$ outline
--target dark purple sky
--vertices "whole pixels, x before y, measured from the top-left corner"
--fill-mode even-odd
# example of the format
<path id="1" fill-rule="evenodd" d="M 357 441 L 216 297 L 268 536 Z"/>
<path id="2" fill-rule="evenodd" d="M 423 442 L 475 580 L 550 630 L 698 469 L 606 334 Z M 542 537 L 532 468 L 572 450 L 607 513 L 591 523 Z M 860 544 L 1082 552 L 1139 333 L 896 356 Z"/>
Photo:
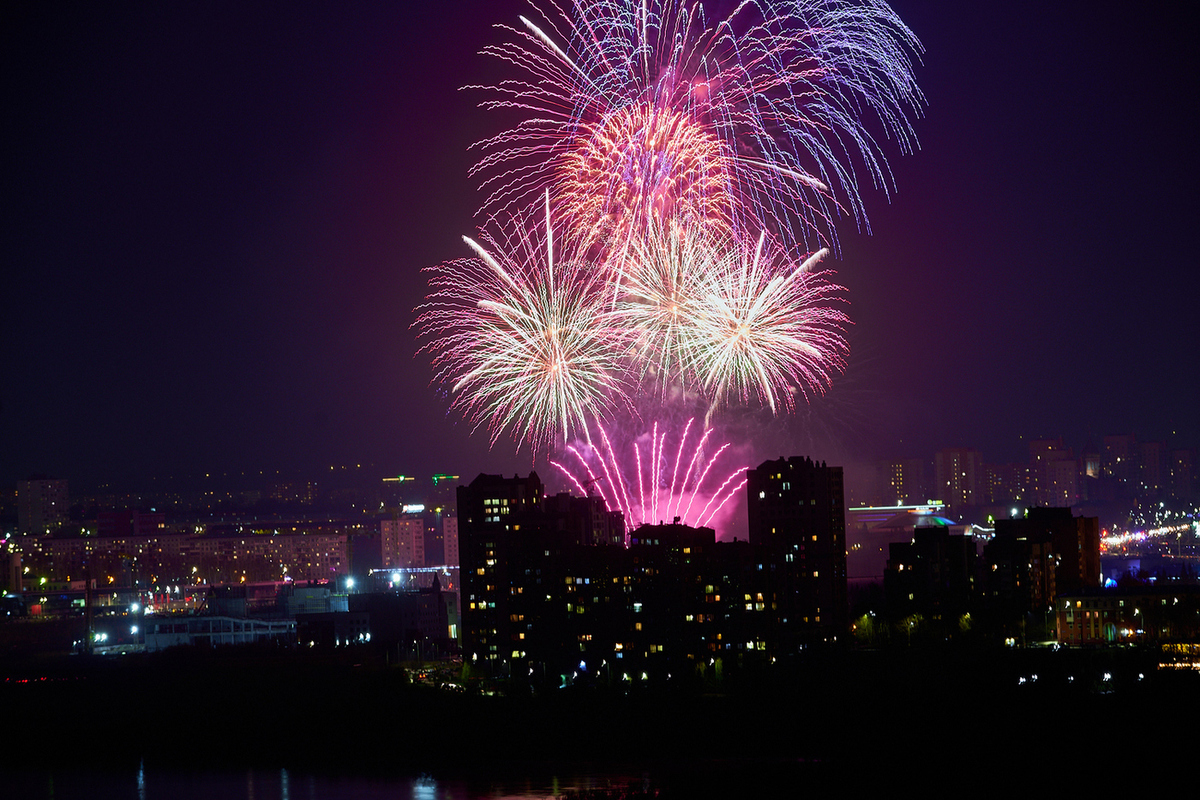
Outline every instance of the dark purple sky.
<path id="1" fill-rule="evenodd" d="M 69 478 L 80 489 L 108 478 L 132 487 L 157 474 L 273 470 L 316 475 L 331 464 L 373 463 L 388 472 L 528 471 L 531 459 L 470 430 L 435 393 L 408 327 L 425 288 L 421 267 L 460 256 L 480 198 L 466 172 L 473 159 L 466 146 L 501 127 L 460 84 L 489 81 L 495 65 L 476 51 L 498 37 L 491 24 L 514 21 L 522 2 L 463 3 L 10 3 L 1 14 L 6 168 L 0 363 L 0 486 L 38 472 Z M 929 101 L 915 156 L 889 155 L 899 189 L 889 205 L 882 195 L 866 196 L 873 236 L 843 225 L 838 277 L 848 288 L 854 325 L 850 369 L 828 398 L 777 428 L 761 457 L 807 453 L 830 461 L 931 453 L 944 445 L 976 446 L 989 461 L 1024 459 L 1024 438 L 1063 435 L 1072 446 L 1117 431 L 1193 446 L 1200 442 L 1195 187 L 1198 88 L 1189 25 L 1171 4 L 1065 3 L 939 3 L 911 1 L 894 5 L 927 47 L 918 79 Z"/>

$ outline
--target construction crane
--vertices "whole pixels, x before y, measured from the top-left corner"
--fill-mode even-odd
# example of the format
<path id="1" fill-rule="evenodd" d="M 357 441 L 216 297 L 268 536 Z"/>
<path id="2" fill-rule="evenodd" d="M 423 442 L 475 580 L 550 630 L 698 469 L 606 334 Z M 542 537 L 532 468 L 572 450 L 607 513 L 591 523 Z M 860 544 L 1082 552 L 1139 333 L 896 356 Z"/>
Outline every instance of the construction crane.
<path id="1" fill-rule="evenodd" d="M 582 484 L 583 487 L 588 497 L 593 496 L 592 489 L 593 484 L 603 479 L 603 476 L 595 476 Z"/>

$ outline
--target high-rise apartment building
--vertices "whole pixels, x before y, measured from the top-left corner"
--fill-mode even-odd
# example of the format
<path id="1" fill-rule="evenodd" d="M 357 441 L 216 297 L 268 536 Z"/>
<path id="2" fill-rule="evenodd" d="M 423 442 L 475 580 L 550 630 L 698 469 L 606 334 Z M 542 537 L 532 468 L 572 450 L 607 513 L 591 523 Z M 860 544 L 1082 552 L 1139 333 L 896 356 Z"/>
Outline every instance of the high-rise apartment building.
<path id="1" fill-rule="evenodd" d="M 990 505 L 1027 502 L 1030 496 L 1032 479 L 1031 478 L 1032 468 L 1027 464 L 988 464 L 983 467 L 983 483 L 981 505 Z"/>
<path id="2" fill-rule="evenodd" d="M 543 682 L 566 673 L 618 681 L 660 680 L 709 668 L 719 659 L 771 658 L 778 652 L 772 639 L 765 562 L 748 542 L 716 543 L 714 530 L 676 524 L 642 525 L 626 537 L 621 513 L 607 510 L 598 497 L 545 496 L 537 475 L 512 479 L 483 475 L 458 491 L 463 603 L 463 661 L 487 673 Z"/>
<path id="3" fill-rule="evenodd" d="M 922 459 L 895 459 L 876 463 L 875 485 L 868 499 L 871 505 L 880 506 L 907 505 L 923 503 L 929 499 L 926 462 Z"/>
<path id="4" fill-rule="evenodd" d="M 1064 444 L 1062 437 L 1052 439 L 1039 439 L 1030 441 L 1030 473 L 1033 483 L 1032 499 L 1037 505 L 1049 507 L 1070 507 L 1080 502 L 1082 498 L 1079 462 L 1075 457 L 1072 449 Z"/>
<path id="5" fill-rule="evenodd" d="M 1021 613 L 1044 610 L 1049 607 L 1058 593 L 1098 588 L 1100 577 L 1100 543 L 1099 520 L 1094 517 L 1073 517 L 1070 508 L 1030 508 L 1023 518 L 997 520 L 994 538 L 985 548 L 987 595 L 994 604 Z"/>
<path id="6" fill-rule="evenodd" d="M 935 481 L 934 498 L 943 501 L 947 507 L 956 511 L 980 505 L 983 498 L 984 477 L 980 452 L 970 448 L 946 448 L 935 453 Z"/>
<path id="7" fill-rule="evenodd" d="M 1146 498 L 1156 498 L 1164 494 L 1170 482 L 1169 451 L 1164 442 L 1154 441 L 1140 442 L 1139 450 L 1141 466 L 1138 490 L 1138 496 Z"/>
<path id="8" fill-rule="evenodd" d="M 458 526 L 461 558 L 463 661 L 490 674 L 543 680 L 548 676 L 606 668 L 611 679 L 636 675 L 665 676 L 708 669 L 718 658 L 765 659 L 791 655 L 807 644 L 836 640 L 848 627 L 843 470 L 800 457 L 769 462 L 750 472 L 750 541 L 716 542 L 714 530 L 677 524 L 644 525 L 627 533 L 621 513 L 607 510 L 599 497 L 546 496 L 536 473 L 526 478 L 483 475 L 458 490 Z"/>
<path id="9" fill-rule="evenodd" d="M 445 565 L 457 567 L 460 563 L 458 518 L 454 516 L 442 516 L 444 551 L 444 556 L 443 560 Z"/>
<path id="10" fill-rule="evenodd" d="M 1140 461 L 1136 438 L 1132 433 L 1123 435 L 1111 435 L 1103 437 L 1102 465 L 1102 471 L 1105 476 L 1115 479 L 1118 483 L 1133 486 L 1137 480 L 1140 469 Z"/>
<path id="11" fill-rule="evenodd" d="M 1169 469 L 1170 483 L 1169 495 L 1174 499 L 1189 500 L 1194 498 L 1195 472 L 1195 451 L 1188 449 L 1176 449 L 1171 452 Z"/>
<path id="12" fill-rule="evenodd" d="M 830 467 L 803 457 L 767 461 L 747 473 L 750 544 L 760 549 L 769 582 L 775 629 L 773 637 L 785 651 L 799 643 L 835 637 L 845 629 L 848 616 L 843 468 Z"/>
<path id="13" fill-rule="evenodd" d="M 409 568 L 426 566 L 426 533 L 424 518 L 418 514 L 389 520 L 382 520 L 380 524 L 382 560 L 384 568 Z"/>
<path id="14" fill-rule="evenodd" d="M 42 534 L 58 530 L 67 521 L 69 509 L 68 484 L 67 480 L 39 479 L 33 479 L 17 482 L 18 521 L 19 530 L 26 534 Z"/>
<path id="15" fill-rule="evenodd" d="M 527 607 L 541 599 L 515 590 L 524 587 L 527 577 L 540 585 L 543 569 L 549 582 L 549 569 L 558 546 L 543 528 L 541 508 L 545 488 L 534 471 L 527 478 L 480 474 L 467 486 L 460 486 L 457 491 L 457 502 L 462 604 L 462 653 L 467 663 L 495 670 L 533 648 L 522 645 L 527 637 L 533 644 L 532 631 L 520 630 L 517 626 L 534 623 L 524 617 L 533 612 Z"/>

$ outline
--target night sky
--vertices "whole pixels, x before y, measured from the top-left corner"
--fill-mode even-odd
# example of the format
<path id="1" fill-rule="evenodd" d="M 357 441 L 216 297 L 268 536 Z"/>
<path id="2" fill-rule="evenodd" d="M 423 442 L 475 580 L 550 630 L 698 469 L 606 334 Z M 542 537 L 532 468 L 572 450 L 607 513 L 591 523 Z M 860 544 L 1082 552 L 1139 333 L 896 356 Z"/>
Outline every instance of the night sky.
<path id="1" fill-rule="evenodd" d="M 0 375 L 0 486 L 39 472 L 71 480 L 73 492 L 107 481 L 134 488 L 153 476 L 266 470 L 319 478 L 332 465 L 375 463 L 380 474 L 528 472 L 532 457 L 503 440 L 493 448 L 439 397 L 409 328 L 426 286 L 420 268 L 463 255 L 481 197 L 469 177 L 469 144 L 502 129 L 502 120 L 476 107 L 484 95 L 457 87 L 494 79 L 496 64 L 478 54 L 525 6 L 521 3 L 9 3 L 2 13 L 5 168 Z M 871 236 L 843 221 L 837 279 L 849 289 L 852 351 L 849 368 L 828 397 L 760 436 L 752 457 L 805 454 L 836 462 L 895 456 L 929 456 L 941 446 L 975 446 L 989 462 L 1027 459 L 1026 439 L 1062 435 L 1076 449 L 1107 434 L 1129 432 L 1183 446 L 1200 445 L 1195 229 L 1197 83 L 1191 25 L 1171 3 L 928 3 L 893 4 L 927 49 L 917 75 L 929 105 L 916 127 L 921 149 L 908 157 L 886 147 L 899 192 L 866 194 Z"/>

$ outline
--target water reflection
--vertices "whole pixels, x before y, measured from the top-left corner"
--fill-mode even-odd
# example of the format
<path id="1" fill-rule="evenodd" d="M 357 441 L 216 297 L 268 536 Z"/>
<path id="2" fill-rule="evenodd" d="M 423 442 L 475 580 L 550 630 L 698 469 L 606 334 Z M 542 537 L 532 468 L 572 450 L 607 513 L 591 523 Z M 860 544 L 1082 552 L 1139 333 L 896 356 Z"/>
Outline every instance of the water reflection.
<path id="1" fill-rule="evenodd" d="M 131 772 L 59 769 L 0 770 L 0 786 L 5 786 L 5 796 L 51 800 L 104 800 L 108 798 L 147 800 L 349 800 L 645 800 L 664 796 L 648 774 L 603 774 L 551 775 L 515 778 L 436 778 L 430 775 L 385 778 L 307 775 L 289 769 L 210 772 L 155 770 L 141 762 Z"/>

